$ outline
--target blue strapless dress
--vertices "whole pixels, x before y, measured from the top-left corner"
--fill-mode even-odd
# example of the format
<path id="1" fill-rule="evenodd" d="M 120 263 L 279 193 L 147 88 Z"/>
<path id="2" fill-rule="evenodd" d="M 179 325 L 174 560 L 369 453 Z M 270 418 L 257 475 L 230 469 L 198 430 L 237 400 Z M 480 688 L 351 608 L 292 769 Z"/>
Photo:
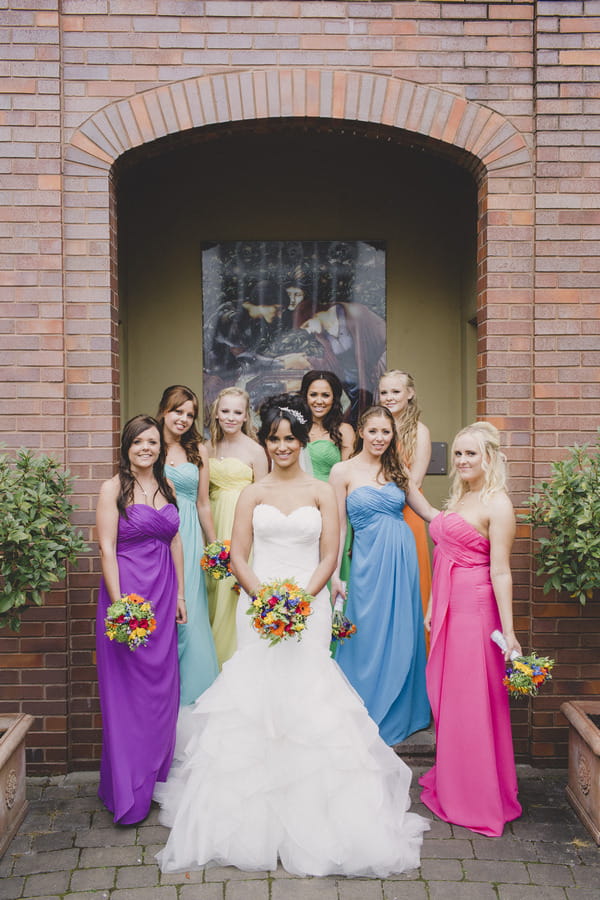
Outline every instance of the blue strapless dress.
<path id="1" fill-rule="evenodd" d="M 165 473 L 175 486 L 180 518 L 180 532 L 183 545 L 185 594 L 188 620 L 186 624 L 178 626 L 178 650 L 180 673 L 180 705 L 192 704 L 214 680 L 219 670 L 208 614 L 207 593 L 204 575 L 200 565 L 204 544 L 203 534 L 199 522 L 196 504 L 199 478 L 199 471 L 195 464 L 187 462 L 175 467 L 166 464 Z"/>
<path id="2" fill-rule="evenodd" d="M 429 727 L 430 709 L 426 693 L 425 674 L 426 657 L 417 555 L 414 537 L 403 517 L 405 494 L 395 483 L 389 482 L 383 487 L 361 486 L 347 496 L 347 512 L 354 531 L 349 591 L 346 614 L 357 625 L 357 634 L 340 646 L 336 658 L 349 680 L 364 701 L 371 717 L 378 724 L 381 736 L 388 745 L 395 745 L 414 732 Z"/>

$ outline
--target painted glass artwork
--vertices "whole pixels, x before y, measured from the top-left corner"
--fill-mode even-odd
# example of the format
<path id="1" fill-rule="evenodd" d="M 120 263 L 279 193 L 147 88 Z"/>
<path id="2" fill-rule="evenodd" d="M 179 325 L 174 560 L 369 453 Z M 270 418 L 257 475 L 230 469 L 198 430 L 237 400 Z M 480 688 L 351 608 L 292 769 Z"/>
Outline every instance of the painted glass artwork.
<path id="1" fill-rule="evenodd" d="M 248 391 L 255 411 L 266 396 L 298 389 L 304 372 L 314 369 L 334 371 L 344 386 L 343 404 L 346 420 L 354 426 L 360 413 L 371 405 L 379 376 L 385 368 L 386 338 L 385 313 L 385 247 L 382 241 L 233 241 L 205 243 L 202 248 L 204 400 L 207 409 L 222 387 L 237 385 Z"/>

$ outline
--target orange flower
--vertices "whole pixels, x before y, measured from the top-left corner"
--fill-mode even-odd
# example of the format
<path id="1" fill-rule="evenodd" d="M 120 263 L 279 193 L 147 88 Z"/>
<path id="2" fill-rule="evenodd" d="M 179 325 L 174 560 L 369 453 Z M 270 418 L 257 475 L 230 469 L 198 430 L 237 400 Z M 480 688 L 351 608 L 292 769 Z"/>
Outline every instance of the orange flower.
<path id="1" fill-rule="evenodd" d="M 305 616 L 310 613 L 310 603 L 304 600 L 299 602 L 296 608 L 299 614 Z"/>
<path id="2" fill-rule="evenodd" d="M 280 620 L 277 620 L 277 624 L 275 628 L 273 628 L 271 632 L 273 636 L 279 636 L 283 635 L 284 629 L 284 622 Z"/>
<path id="3" fill-rule="evenodd" d="M 263 630 L 263 623 L 261 618 L 259 617 L 255 617 L 253 621 L 253 624 L 256 630 L 261 631 Z"/>

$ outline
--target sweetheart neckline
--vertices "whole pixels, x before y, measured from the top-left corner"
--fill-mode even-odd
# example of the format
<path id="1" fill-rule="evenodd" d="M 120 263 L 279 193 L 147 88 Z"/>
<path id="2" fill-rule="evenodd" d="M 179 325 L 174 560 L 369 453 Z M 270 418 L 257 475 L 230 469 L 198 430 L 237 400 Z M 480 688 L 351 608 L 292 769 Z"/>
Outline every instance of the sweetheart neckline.
<path id="1" fill-rule="evenodd" d="M 290 517 L 300 510 L 307 509 L 315 509 L 320 515 L 320 509 L 316 506 L 307 504 L 297 507 L 289 513 L 285 513 L 275 505 L 262 502 L 264 503 L 256 503 L 255 509 L 261 507 L 265 507 L 270 508 L 276 510 L 279 514 L 285 518 L 289 518 Z"/>

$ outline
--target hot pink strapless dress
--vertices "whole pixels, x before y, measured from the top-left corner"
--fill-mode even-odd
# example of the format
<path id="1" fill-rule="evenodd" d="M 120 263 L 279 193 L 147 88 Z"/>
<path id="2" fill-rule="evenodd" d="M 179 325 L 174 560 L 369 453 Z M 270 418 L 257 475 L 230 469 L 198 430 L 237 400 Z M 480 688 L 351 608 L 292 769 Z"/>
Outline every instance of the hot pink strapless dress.
<path id="1" fill-rule="evenodd" d="M 490 577 L 490 543 L 457 513 L 438 514 L 430 524 L 430 533 L 435 545 L 433 571 L 433 610 L 430 653 L 426 667 L 427 688 L 436 727 L 436 764 L 419 780 L 423 788 L 421 800 L 441 819 L 489 836 L 502 835 L 504 824 L 520 815 L 508 699 L 502 680 L 504 672 L 503 655 L 490 638 L 491 632 L 500 627 L 500 619 Z"/>

